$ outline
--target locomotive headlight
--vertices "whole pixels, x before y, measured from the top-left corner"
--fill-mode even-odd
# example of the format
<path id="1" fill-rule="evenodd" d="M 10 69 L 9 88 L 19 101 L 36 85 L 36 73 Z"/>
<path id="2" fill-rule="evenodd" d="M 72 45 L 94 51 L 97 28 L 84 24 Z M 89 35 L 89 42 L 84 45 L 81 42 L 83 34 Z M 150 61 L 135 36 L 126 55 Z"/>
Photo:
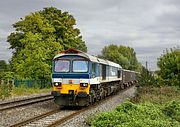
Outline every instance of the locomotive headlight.
<path id="1" fill-rule="evenodd" d="M 54 86 L 61 86 L 61 82 L 54 82 Z"/>
<path id="2" fill-rule="evenodd" d="M 53 84 L 56 86 L 58 86 L 58 83 Z"/>
<path id="3" fill-rule="evenodd" d="M 88 87 L 88 83 L 80 83 L 80 87 Z"/>

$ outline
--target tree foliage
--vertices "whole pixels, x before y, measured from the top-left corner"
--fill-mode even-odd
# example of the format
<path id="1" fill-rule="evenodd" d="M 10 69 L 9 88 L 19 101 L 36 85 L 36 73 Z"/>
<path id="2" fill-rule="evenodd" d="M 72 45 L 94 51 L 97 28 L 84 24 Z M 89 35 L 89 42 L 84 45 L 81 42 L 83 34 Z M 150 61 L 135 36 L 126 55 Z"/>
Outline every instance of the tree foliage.
<path id="1" fill-rule="evenodd" d="M 138 82 L 139 80 L 138 84 L 141 86 L 152 86 L 155 85 L 153 86 L 157 85 L 157 82 L 154 75 L 152 75 L 152 73 L 147 70 L 144 66 L 142 66 L 140 76 L 139 74 Z"/>
<path id="2" fill-rule="evenodd" d="M 38 11 L 29 15 L 25 16 L 25 18 L 20 21 L 16 22 L 13 26 L 15 28 L 16 32 L 11 33 L 8 37 L 7 41 L 11 44 L 10 48 L 14 50 L 13 55 L 11 61 L 11 65 L 13 70 L 17 76 L 18 79 L 44 79 L 50 78 L 51 68 L 51 60 L 55 54 L 60 51 L 65 50 L 69 48 L 76 48 L 86 52 L 87 48 L 84 41 L 83 42 L 82 37 L 80 34 L 80 29 L 73 27 L 76 25 L 76 21 L 74 17 L 67 12 L 63 12 L 53 7 L 48 8 L 44 8 L 42 11 Z"/>
<path id="3" fill-rule="evenodd" d="M 159 73 L 158 73 L 160 77 L 160 78 L 164 84 L 176 86 L 179 86 L 180 88 L 180 50 L 177 46 L 177 48 L 171 48 L 170 50 L 166 50 L 166 52 L 158 59 L 158 63 L 157 64 L 160 69 Z"/>
<path id="4" fill-rule="evenodd" d="M 0 60 L 0 72 L 5 71 L 8 69 L 8 65 L 7 65 L 5 60 Z"/>
<path id="5" fill-rule="evenodd" d="M 101 55 L 99 55 L 99 57 L 112 61 L 121 65 L 123 68 L 133 70 L 139 70 L 140 66 L 136 57 L 136 54 L 133 48 L 120 45 L 121 46 L 119 46 L 112 44 L 108 46 L 106 46 L 104 47 L 101 53 Z"/>

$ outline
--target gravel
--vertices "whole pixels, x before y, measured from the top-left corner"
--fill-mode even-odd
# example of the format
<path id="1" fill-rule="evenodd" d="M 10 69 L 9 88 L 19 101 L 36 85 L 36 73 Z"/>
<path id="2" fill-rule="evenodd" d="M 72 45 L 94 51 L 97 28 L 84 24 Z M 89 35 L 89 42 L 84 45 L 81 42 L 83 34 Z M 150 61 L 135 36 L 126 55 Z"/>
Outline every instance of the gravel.
<path id="1" fill-rule="evenodd" d="M 26 125 L 23 127 L 45 127 L 51 124 L 55 121 L 71 114 L 77 111 L 73 110 L 63 110 L 59 112 L 44 118 L 39 120 Z"/>
<path id="2" fill-rule="evenodd" d="M 64 124 L 58 126 L 61 127 L 89 127 L 89 125 L 87 125 L 86 121 L 88 118 L 89 117 L 101 112 L 107 112 L 111 111 L 117 106 L 123 103 L 123 101 L 127 99 L 127 98 L 131 98 L 135 96 L 136 91 L 136 87 L 134 86 L 130 88 L 129 89 L 122 92 L 120 92 L 116 95 L 115 95 L 111 98 L 104 102 L 103 102 L 97 106 L 97 107 L 84 112 L 76 116 L 76 117 L 69 120 L 64 123 Z"/>
<path id="3" fill-rule="evenodd" d="M 52 101 L 54 100 L 49 100 L 51 101 L 48 101 L 37 103 L 30 105 L 22 107 L 16 108 L 13 109 L 0 112 L 0 127 L 6 127 L 16 123 L 18 123 L 22 121 L 26 120 L 33 117 L 34 116 L 39 115 L 43 113 L 48 112 L 54 109 L 58 108 L 58 106 Z"/>

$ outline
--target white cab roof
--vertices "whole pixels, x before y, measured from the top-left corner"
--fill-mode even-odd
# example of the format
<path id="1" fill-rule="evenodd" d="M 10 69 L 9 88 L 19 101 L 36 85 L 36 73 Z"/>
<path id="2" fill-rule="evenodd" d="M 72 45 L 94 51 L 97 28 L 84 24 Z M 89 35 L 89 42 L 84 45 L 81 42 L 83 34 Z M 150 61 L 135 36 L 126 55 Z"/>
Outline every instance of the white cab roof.
<path id="1" fill-rule="evenodd" d="M 107 60 L 101 59 L 99 58 L 88 54 L 78 50 L 74 49 L 67 49 L 69 50 L 65 50 L 64 52 L 57 54 L 54 58 L 54 59 L 58 58 L 62 56 L 69 55 L 73 55 L 71 56 L 75 55 L 74 56 L 76 55 L 84 57 L 90 60 L 90 61 L 103 64 L 116 67 L 121 68 L 123 68 L 118 64 Z M 71 53 L 74 52 L 76 53 Z"/>

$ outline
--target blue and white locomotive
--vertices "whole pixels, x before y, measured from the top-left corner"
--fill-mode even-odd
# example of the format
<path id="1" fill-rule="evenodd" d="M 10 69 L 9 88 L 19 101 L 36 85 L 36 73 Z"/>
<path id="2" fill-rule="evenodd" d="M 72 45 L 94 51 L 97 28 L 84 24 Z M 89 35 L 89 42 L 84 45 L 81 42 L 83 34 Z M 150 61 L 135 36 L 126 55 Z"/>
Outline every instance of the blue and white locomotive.
<path id="1" fill-rule="evenodd" d="M 59 105 L 66 106 L 87 106 L 111 94 L 112 93 L 131 85 L 133 85 L 136 81 L 136 72 L 132 71 L 126 70 L 123 71 L 122 67 L 120 65 L 110 61 L 101 59 L 83 52 L 75 49 L 68 49 L 55 56 L 53 60 L 52 75 L 53 90 L 52 93 L 55 99 L 55 103 Z"/>

